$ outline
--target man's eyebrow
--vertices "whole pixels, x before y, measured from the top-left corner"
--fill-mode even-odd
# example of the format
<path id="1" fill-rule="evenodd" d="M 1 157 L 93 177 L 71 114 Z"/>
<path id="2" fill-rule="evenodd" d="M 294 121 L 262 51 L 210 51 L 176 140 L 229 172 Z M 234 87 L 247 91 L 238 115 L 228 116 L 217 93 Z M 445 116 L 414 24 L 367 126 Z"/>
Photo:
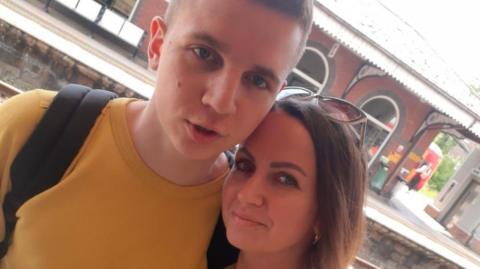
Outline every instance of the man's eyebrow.
<path id="1" fill-rule="evenodd" d="M 253 68 L 253 71 L 261 74 L 269 78 L 275 82 L 276 84 L 280 84 L 280 80 L 278 76 L 271 70 L 267 68 L 260 66 L 259 67 L 258 65 Z"/>
<path id="2" fill-rule="evenodd" d="M 273 168 L 288 168 L 293 169 L 299 172 L 305 176 L 307 176 L 303 169 L 299 166 L 293 163 L 289 162 L 272 162 L 270 166 Z"/>
<path id="3" fill-rule="evenodd" d="M 204 32 L 199 32 L 197 33 L 193 33 L 192 36 L 195 39 L 197 39 L 205 42 L 209 46 L 213 48 L 224 52 L 228 52 L 229 48 L 228 45 L 218 40 L 209 34 Z"/>

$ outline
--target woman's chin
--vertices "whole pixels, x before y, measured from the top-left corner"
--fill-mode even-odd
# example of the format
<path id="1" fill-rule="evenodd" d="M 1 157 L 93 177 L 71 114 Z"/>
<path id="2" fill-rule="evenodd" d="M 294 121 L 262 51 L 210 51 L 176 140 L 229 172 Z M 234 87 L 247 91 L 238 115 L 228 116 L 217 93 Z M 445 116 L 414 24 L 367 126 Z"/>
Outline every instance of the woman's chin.
<path id="1" fill-rule="evenodd" d="M 265 241 L 257 237 L 259 236 L 253 236 L 248 234 L 242 233 L 227 232 L 227 238 L 230 244 L 239 249 L 243 251 L 254 251 L 261 250 L 265 251 L 265 244 L 260 244 Z"/>

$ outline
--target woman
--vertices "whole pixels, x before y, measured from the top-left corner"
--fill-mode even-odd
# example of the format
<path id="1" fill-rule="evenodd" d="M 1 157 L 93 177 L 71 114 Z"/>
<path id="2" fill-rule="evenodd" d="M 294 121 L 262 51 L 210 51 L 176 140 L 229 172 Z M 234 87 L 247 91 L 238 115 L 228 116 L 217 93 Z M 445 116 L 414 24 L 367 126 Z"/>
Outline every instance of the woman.
<path id="1" fill-rule="evenodd" d="M 342 105 L 319 104 L 313 102 L 290 98 L 277 102 L 272 110 L 252 135 L 239 148 L 236 155 L 234 168 L 225 183 L 223 193 L 222 212 L 229 242 L 241 250 L 236 264 L 228 268 L 244 269 L 253 268 L 305 268 L 340 269 L 347 268 L 354 258 L 362 238 L 364 222 L 363 207 L 366 176 L 365 163 L 348 125 L 340 122 L 348 121 L 349 113 L 344 113 L 347 120 L 339 119 L 337 111 L 343 109 Z"/>
<path id="2" fill-rule="evenodd" d="M 432 174 L 431 164 L 424 160 L 423 159 L 415 170 L 415 173 L 411 180 L 407 183 L 408 187 L 410 191 L 412 190 L 417 191 L 421 189 L 419 186 L 420 181 L 425 179 L 430 176 L 431 172 Z"/>

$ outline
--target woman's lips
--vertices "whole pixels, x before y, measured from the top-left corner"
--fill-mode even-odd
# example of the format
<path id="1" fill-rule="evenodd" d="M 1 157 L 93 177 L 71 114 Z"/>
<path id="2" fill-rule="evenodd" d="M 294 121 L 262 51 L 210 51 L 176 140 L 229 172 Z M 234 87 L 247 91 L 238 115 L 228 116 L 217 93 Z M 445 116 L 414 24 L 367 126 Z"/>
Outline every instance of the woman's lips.
<path id="1" fill-rule="evenodd" d="M 262 226 L 266 227 L 266 225 L 260 221 L 246 214 L 241 213 L 234 211 L 232 213 L 233 221 L 238 225 L 248 227 L 253 227 Z"/>

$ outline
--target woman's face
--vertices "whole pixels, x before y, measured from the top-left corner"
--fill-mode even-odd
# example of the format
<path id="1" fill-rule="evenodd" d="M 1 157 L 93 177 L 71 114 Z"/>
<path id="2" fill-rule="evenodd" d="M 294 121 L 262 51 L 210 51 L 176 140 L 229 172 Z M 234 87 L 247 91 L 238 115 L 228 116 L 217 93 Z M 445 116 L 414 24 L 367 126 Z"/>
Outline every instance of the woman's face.
<path id="1" fill-rule="evenodd" d="M 226 227 L 228 240 L 235 246 L 244 251 L 279 252 L 296 248 L 303 250 L 311 244 L 314 239 L 314 227 L 317 209 L 316 201 L 315 158 L 313 143 L 307 131 L 300 122 L 281 111 L 275 111 L 269 113 L 262 123 L 240 148 L 236 156 L 235 166 L 226 181 L 223 190 L 222 213 Z"/>

